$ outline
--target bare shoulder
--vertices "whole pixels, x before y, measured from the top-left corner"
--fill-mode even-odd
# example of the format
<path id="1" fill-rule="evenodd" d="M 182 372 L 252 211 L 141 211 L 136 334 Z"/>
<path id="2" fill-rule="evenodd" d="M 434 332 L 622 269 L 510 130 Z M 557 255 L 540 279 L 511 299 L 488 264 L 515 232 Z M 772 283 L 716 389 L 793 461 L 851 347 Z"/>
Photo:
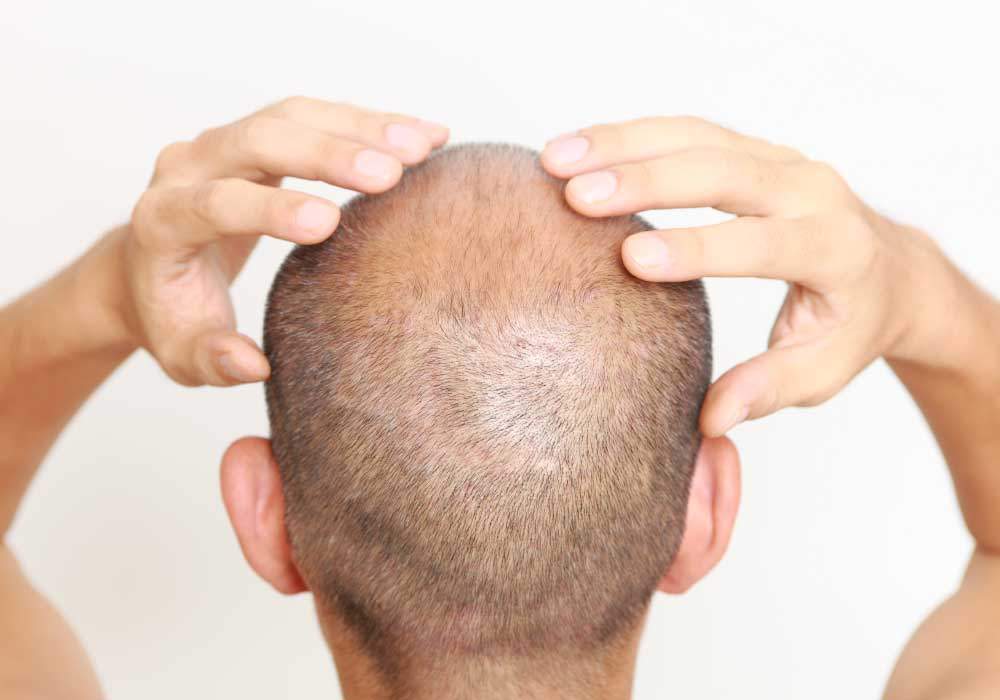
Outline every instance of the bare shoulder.
<path id="1" fill-rule="evenodd" d="M 959 589 L 939 606 L 918 628 L 904 649 L 886 687 L 884 700 L 984 700 L 1000 697 L 1000 555 L 977 551 L 973 555 Z"/>
<path id="2" fill-rule="evenodd" d="M 0 662 L 0 699 L 37 700 L 100 700 L 104 697 L 85 651 L 68 624 L 56 609 L 31 585 L 10 549 L 0 544 Z"/>
<path id="3" fill-rule="evenodd" d="M 27 685 L 16 681 L 11 683 L 0 682 L 0 699 L 7 700 L 103 700 L 103 696 L 95 696 L 87 694 L 79 695 L 67 695 L 59 691 L 41 687 L 34 683 Z"/>

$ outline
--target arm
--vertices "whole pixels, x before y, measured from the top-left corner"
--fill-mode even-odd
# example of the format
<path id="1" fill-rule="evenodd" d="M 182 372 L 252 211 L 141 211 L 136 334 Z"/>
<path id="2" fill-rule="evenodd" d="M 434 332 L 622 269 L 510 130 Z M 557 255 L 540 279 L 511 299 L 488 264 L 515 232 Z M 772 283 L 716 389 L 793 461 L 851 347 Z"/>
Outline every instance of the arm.
<path id="1" fill-rule="evenodd" d="M 284 175 L 320 180 L 365 192 L 380 192 L 396 184 L 405 164 L 417 163 L 447 139 L 446 128 L 401 115 L 372 112 L 348 105 L 294 97 L 227 126 L 209 130 L 191 142 L 172 145 L 161 154 L 152 183 L 138 203 L 129 224 L 111 232 L 64 271 L 0 311 L 0 531 L 6 537 L 25 492 L 52 443 L 91 393 L 139 346 L 148 350 L 172 378 L 187 385 L 226 385 L 263 380 L 269 372 L 266 359 L 254 342 L 237 332 L 228 287 L 250 253 L 260 231 L 300 244 L 317 243 L 332 234 L 340 215 L 328 200 L 277 188 Z M 100 698 L 101 690 L 85 653 L 65 621 L 29 583 L 8 546 L 0 545 L 0 698 Z"/>
<path id="2" fill-rule="evenodd" d="M 0 347 L 5 348 L 0 374 L 0 532 L 7 533 L 19 504 L 38 466 L 65 425 L 89 396 L 133 351 L 135 344 L 121 323 L 117 322 L 106 299 L 125 299 L 124 281 L 107 255 L 123 233 L 118 230 L 46 284 L 32 291 L 0 311 Z"/>
<path id="3" fill-rule="evenodd" d="M 19 504 L 37 468 L 59 433 L 86 399 L 132 351 L 134 345 L 98 300 L 122 295 L 121 280 L 113 272 L 104 253 L 112 243 L 109 238 L 49 282 L 0 311 L 0 347 L 5 348 L 0 374 L 0 525 L 5 534 L 9 529 Z M 10 549 L 0 545 L 0 677 L 0 697 L 36 697 L 97 698 L 101 696 L 98 682 L 77 639 L 63 619 L 28 582 Z"/>
<path id="4" fill-rule="evenodd" d="M 548 172 L 565 179 L 568 204 L 586 216 L 618 215 L 659 208 L 711 207 L 736 215 L 732 220 L 713 226 L 655 231 L 628 237 L 621 248 L 625 265 L 635 276 L 652 281 L 683 281 L 708 276 L 763 277 L 788 281 L 789 292 L 775 322 L 766 351 L 726 371 L 709 389 L 700 418 L 703 434 L 717 437 L 744 420 L 763 417 L 788 406 L 813 406 L 831 397 L 875 358 L 885 357 L 927 417 L 950 468 L 966 522 L 977 546 L 959 591 L 930 616 L 904 651 L 886 690 L 888 700 L 967 700 L 996 697 L 1000 680 L 1000 306 L 966 279 L 923 233 L 885 219 L 860 201 L 830 166 L 811 161 L 793 149 L 755 139 L 691 117 L 665 117 L 591 127 L 549 143 L 541 158 Z"/>
<path id="5" fill-rule="evenodd" d="M 971 700 L 995 696 L 1000 685 L 1000 306 L 960 278 L 950 265 L 942 265 L 941 273 L 950 279 L 963 303 L 954 305 L 946 316 L 937 317 L 937 325 L 951 334 L 950 351 L 936 363 L 890 359 L 890 366 L 918 404 L 935 435 L 951 472 L 963 515 L 976 546 L 958 590 L 929 616 L 906 646 L 886 687 L 886 700 Z"/>

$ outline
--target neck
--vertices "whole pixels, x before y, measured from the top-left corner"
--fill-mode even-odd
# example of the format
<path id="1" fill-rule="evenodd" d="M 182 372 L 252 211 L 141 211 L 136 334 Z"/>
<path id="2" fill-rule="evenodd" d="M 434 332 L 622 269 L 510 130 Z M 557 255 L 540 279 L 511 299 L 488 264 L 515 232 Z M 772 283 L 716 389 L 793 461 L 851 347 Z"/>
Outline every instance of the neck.
<path id="1" fill-rule="evenodd" d="M 619 642 L 596 654 L 585 656 L 579 654 L 523 657 L 479 657 L 458 660 L 430 657 L 401 666 L 388 673 L 366 651 L 354 631 L 334 616 L 320 615 L 321 627 L 334 658 L 344 700 L 462 700 L 485 697 L 498 700 L 626 700 L 631 697 L 632 680 L 642 625 Z"/>

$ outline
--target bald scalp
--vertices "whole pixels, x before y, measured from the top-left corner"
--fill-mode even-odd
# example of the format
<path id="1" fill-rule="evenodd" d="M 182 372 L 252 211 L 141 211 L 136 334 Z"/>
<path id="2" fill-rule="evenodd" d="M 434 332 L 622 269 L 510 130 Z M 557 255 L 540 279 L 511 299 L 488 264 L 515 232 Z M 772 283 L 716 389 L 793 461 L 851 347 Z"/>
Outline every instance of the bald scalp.
<path id="1" fill-rule="evenodd" d="M 273 371 L 266 389 L 274 450 L 282 471 L 289 532 L 298 565 L 318 598 L 352 627 L 389 675 L 430 658 L 466 661 L 543 653 L 597 654 L 634 628 L 680 543 L 698 438 L 697 417 L 711 372 L 709 315 L 701 282 L 657 285 L 634 279 L 621 266 L 619 250 L 623 237 L 649 227 L 639 218 L 586 219 L 565 206 L 560 183 L 543 173 L 532 150 L 500 145 L 471 145 L 447 149 L 407 172 L 398 187 L 384 194 L 358 197 L 345 207 L 337 234 L 322 244 L 294 249 L 275 278 L 265 320 L 265 346 Z"/>

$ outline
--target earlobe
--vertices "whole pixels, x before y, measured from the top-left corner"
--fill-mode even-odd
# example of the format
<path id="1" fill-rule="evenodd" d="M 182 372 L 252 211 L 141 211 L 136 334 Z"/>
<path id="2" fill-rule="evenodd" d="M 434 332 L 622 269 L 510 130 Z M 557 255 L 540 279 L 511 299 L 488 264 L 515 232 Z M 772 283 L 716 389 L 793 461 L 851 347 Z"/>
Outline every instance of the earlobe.
<path id="1" fill-rule="evenodd" d="M 284 502 L 279 469 L 267 439 L 250 437 L 240 439 L 231 445 L 223 457 L 220 474 L 222 495 L 232 525 L 246 560 L 255 572 L 281 593 L 291 594 L 308 590 L 294 563 L 284 520 Z"/>
<path id="2" fill-rule="evenodd" d="M 661 591 L 674 594 L 683 593 L 700 580 L 718 563 L 728 546 L 740 500 L 740 461 L 735 445 L 726 437 L 703 439 L 696 462 L 686 516 L 685 530 L 678 552 L 659 585 Z"/>

